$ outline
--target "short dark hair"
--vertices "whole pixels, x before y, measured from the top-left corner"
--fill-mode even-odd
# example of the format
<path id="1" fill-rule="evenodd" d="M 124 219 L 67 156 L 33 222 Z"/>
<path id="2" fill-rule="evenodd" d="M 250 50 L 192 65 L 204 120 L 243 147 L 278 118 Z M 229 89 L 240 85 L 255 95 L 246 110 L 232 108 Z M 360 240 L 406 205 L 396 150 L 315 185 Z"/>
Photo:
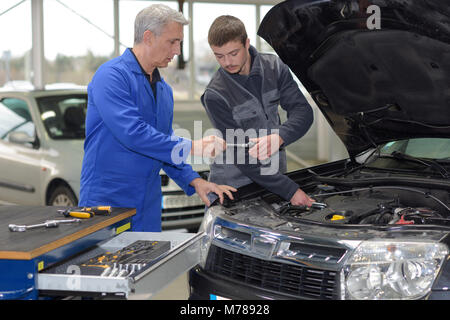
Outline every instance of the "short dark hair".
<path id="1" fill-rule="evenodd" d="M 247 35 L 245 27 L 242 21 L 234 16 L 226 15 L 222 15 L 215 19 L 211 26 L 209 30 L 208 37 L 208 41 L 209 45 L 213 45 L 219 47 L 231 41 L 241 41 L 244 45 L 247 39 Z"/>

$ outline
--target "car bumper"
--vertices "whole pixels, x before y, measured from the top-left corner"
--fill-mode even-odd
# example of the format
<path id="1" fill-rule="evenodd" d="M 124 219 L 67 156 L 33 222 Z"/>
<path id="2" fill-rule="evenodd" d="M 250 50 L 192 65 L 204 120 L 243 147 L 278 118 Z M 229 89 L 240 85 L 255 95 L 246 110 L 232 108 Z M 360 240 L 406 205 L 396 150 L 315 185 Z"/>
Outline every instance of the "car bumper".
<path id="1" fill-rule="evenodd" d="M 223 278 L 219 276 L 211 274 L 197 266 L 189 271 L 189 278 L 190 300 L 217 300 L 222 299 L 245 300 L 299 300 L 299 297 L 276 293 L 267 290 L 263 290 L 257 287 L 245 286 L 238 282 Z M 450 291 L 445 287 L 444 289 L 432 290 L 430 294 L 425 297 L 426 300 L 450 300 Z M 302 300 L 312 300 L 308 299 L 302 298 Z"/>
<path id="2" fill-rule="evenodd" d="M 190 300 L 213 300 L 218 299 L 249 300 L 285 300 L 298 299 L 298 297 L 288 296 L 290 295 L 284 295 L 255 287 L 248 286 L 244 286 L 238 282 L 212 275 L 199 267 L 194 267 L 189 273 Z"/>

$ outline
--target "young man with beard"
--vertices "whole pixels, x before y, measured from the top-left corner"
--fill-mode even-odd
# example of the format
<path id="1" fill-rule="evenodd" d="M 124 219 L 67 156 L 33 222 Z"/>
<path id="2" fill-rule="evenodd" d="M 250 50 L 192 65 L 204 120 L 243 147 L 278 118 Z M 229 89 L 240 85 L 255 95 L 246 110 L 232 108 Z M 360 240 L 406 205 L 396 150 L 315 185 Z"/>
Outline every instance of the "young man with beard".
<path id="1" fill-rule="evenodd" d="M 283 174 L 287 171 L 285 147 L 303 136 L 309 129 L 313 121 L 312 109 L 299 89 L 288 68 L 278 57 L 272 54 L 261 54 L 251 46 L 243 22 L 233 16 L 225 15 L 217 18 L 211 26 L 208 35 L 208 41 L 214 55 L 220 66 L 219 70 L 215 73 L 201 98 L 202 103 L 214 127 L 220 131 L 229 146 L 237 141 L 255 144 L 245 149 L 244 159 L 239 157 L 240 147 L 234 146 L 234 152 L 223 154 L 226 159 L 220 158 L 210 165 L 210 181 L 220 184 L 225 184 L 237 188 L 253 182 L 280 196 L 294 205 L 310 205 L 315 201 L 305 194 L 294 181 Z M 279 104 L 287 113 L 287 122 L 280 123 L 278 109 Z M 256 133 L 252 138 L 251 133 Z M 276 170 L 264 170 L 274 168 Z"/>

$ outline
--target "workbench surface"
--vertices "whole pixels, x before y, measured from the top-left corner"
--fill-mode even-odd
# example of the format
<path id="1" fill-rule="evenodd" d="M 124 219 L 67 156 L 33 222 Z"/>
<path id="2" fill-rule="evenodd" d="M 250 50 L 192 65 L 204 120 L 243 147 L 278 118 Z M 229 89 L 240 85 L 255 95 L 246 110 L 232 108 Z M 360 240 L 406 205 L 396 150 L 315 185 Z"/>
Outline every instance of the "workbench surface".
<path id="1" fill-rule="evenodd" d="M 122 208 L 113 208 L 111 215 L 107 216 L 97 215 L 89 219 L 81 219 L 82 221 L 78 223 L 62 224 L 54 228 L 43 228 L 31 229 L 24 232 L 11 232 L 8 227 L 9 224 L 24 225 L 30 225 L 42 223 L 47 220 L 66 219 L 62 214 L 58 213 L 57 209 L 68 209 L 64 207 L 36 206 L 23 206 L 5 205 L 0 207 L 0 259 L 7 259 L 30 260 L 40 255 L 65 245 L 71 242 L 86 236 L 99 230 L 105 228 L 132 216 L 136 213 L 136 209 Z"/>

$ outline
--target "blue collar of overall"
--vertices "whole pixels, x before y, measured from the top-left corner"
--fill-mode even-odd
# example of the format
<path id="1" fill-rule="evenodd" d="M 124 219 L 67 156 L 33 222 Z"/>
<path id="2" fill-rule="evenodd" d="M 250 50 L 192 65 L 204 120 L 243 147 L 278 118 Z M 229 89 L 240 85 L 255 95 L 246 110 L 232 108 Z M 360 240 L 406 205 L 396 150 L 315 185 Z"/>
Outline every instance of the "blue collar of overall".
<path id="1" fill-rule="evenodd" d="M 152 81 L 150 81 L 150 75 L 147 73 L 139 62 L 136 56 L 132 50 L 131 48 L 127 48 L 123 55 L 126 62 L 132 67 L 132 71 L 135 72 L 144 74 L 151 84 L 161 80 L 161 77 L 158 68 L 155 68 L 153 72 L 151 77 Z"/>
<path id="2" fill-rule="evenodd" d="M 161 77 L 158 68 L 155 68 L 153 72 L 152 71 L 152 75 L 151 79 L 150 76 L 144 69 L 138 60 L 131 48 L 127 48 L 123 55 L 123 57 L 126 63 L 130 66 L 132 71 L 136 73 L 142 74 L 145 76 L 149 83 L 153 93 L 155 100 L 157 95 L 156 82 L 161 81 Z"/>

